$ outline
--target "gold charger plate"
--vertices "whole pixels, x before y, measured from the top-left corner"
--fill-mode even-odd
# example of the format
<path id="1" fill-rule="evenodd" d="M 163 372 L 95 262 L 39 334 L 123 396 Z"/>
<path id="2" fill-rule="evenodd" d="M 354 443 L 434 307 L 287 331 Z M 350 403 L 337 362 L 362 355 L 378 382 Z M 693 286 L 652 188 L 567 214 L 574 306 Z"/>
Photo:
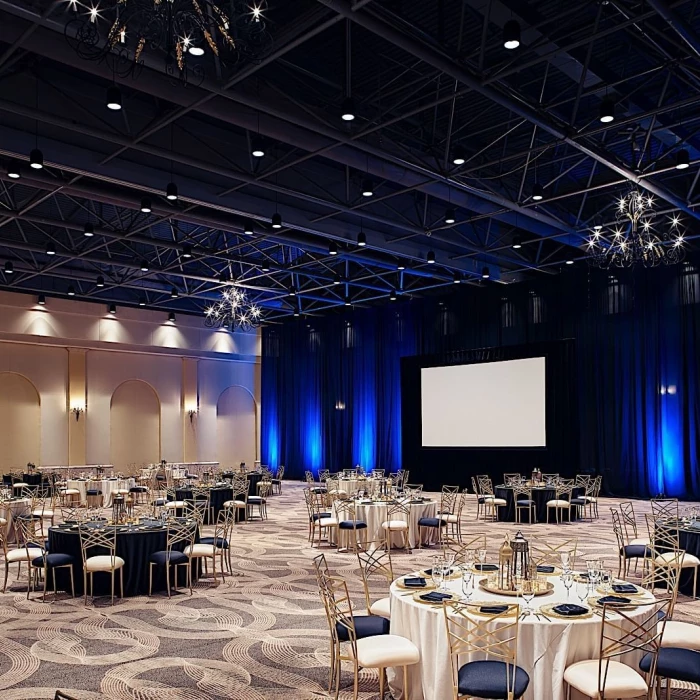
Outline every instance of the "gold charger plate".
<path id="1" fill-rule="evenodd" d="M 430 577 L 423 576 L 426 580 L 426 587 L 406 586 L 404 585 L 403 580 L 405 578 L 417 578 L 422 577 L 417 575 L 413 576 L 409 575 L 404 577 L 403 577 L 396 580 L 396 584 L 398 588 L 405 590 L 409 590 L 423 592 L 421 591 L 431 590 L 435 589 L 435 585 L 432 581 Z"/>
<path id="2" fill-rule="evenodd" d="M 613 610 L 630 610 L 640 606 L 652 603 L 654 601 L 651 601 L 644 603 L 638 600 L 631 600 L 631 602 L 617 605 L 615 604 L 608 604 L 608 609 Z M 586 600 L 589 606 L 601 609 L 605 606 L 599 604 L 599 600 L 604 596 L 591 596 Z M 628 597 L 621 594 L 619 595 L 622 597 Z M 605 594 L 608 595 L 618 595 L 616 594 Z"/>
<path id="3" fill-rule="evenodd" d="M 566 620 L 568 621 L 580 619 L 587 619 L 592 617 L 594 613 L 593 609 L 588 605 L 588 612 L 584 614 L 572 616 L 573 615 L 561 615 L 552 609 L 563 603 L 550 603 L 548 604 L 544 604 L 539 607 L 538 611 L 549 617 Z"/>
<path id="4" fill-rule="evenodd" d="M 540 576 L 549 577 L 553 577 L 560 576 L 563 572 L 561 568 L 556 566 L 554 566 L 554 571 L 550 572 L 537 571 L 537 575 Z"/>
<path id="5" fill-rule="evenodd" d="M 495 617 L 498 613 L 481 612 L 480 607 L 492 607 L 502 605 L 508 605 L 505 603 L 490 601 L 470 601 L 469 605 L 476 608 L 472 610 L 470 606 L 470 614 L 478 615 L 480 617 Z M 507 613 L 499 613 L 503 617 L 514 617 L 517 611 L 517 608 L 515 608 Z"/>
<path id="6" fill-rule="evenodd" d="M 645 596 L 647 592 L 635 584 L 630 584 L 635 586 L 637 590 L 635 593 L 631 593 L 627 592 L 623 593 L 617 593 L 613 591 L 606 591 L 600 587 L 596 588 L 596 592 L 601 594 L 601 596 L 611 595 L 615 595 L 625 597 L 632 597 L 632 598 Z"/>
<path id="7" fill-rule="evenodd" d="M 515 597 L 520 595 L 520 593 L 516 591 L 506 590 L 495 588 L 488 586 L 488 579 L 482 579 L 478 581 L 480 588 L 488 592 L 500 595 Z M 534 593 L 535 597 L 546 595 L 550 593 L 554 590 L 554 584 L 548 581 L 540 583 L 538 590 Z"/>
<path id="8" fill-rule="evenodd" d="M 440 605 L 441 607 L 443 601 L 437 602 L 423 600 L 419 597 L 425 594 L 425 591 L 423 589 L 414 592 L 413 596 L 413 600 L 419 603 L 427 605 Z M 459 596 L 453 593 L 447 593 L 450 597 L 443 600 L 458 600 Z"/>

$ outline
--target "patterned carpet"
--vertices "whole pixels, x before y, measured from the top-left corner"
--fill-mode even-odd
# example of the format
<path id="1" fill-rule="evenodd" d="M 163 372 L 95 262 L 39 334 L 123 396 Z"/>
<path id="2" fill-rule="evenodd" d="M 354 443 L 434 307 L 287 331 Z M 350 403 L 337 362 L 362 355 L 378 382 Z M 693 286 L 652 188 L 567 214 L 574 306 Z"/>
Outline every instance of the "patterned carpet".
<path id="1" fill-rule="evenodd" d="M 99 598 L 85 608 L 82 598 L 48 595 L 44 604 L 39 593 L 26 600 L 26 579 L 15 581 L 16 565 L 12 565 L 9 591 L 0 597 L 0 687 L 2 700 L 27 700 L 52 697 L 57 687 L 79 699 L 108 698 L 115 700 L 205 700 L 217 697 L 241 700 L 308 700 L 327 697 L 328 631 L 317 591 L 311 561 L 317 552 L 308 546 L 306 516 L 301 483 L 285 483 L 283 495 L 271 498 L 268 521 L 243 523 L 235 528 L 233 557 L 236 575 L 219 584 L 202 578 L 191 597 L 187 591 L 169 599 L 163 595 L 131 598 L 110 606 L 107 598 Z M 549 533 L 579 535 L 579 549 L 586 554 L 602 555 L 617 569 L 608 507 L 617 502 L 603 499 L 598 522 L 569 525 L 524 527 L 525 535 L 541 537 Z M 361 595 L 356 557 L 324 547 L 331 569 L 347 578 L 360 606 Z M 515 533 L 514 525 L 475 522 L 472 499 L 466 517 L 466 532 L 488 532 L 490 550 L 495 553 L 506 532 Z M 402 574 L 429 563 L 434 552 L 425 550 L 393 556 L 396 574 Z M 700 602 L 682 598 L 677 607 L 676 618 L 700 622 Z M 366 700 L 378 698 L 375 672 L 362 672 L 360 697 Z M 673 700 L 699 699 L 699 689 L 673 689 Z M 341 699 L 352 698 L 350 672 L 344 673 Z M 646 508 L 640 503 L 640 517 Z"/>

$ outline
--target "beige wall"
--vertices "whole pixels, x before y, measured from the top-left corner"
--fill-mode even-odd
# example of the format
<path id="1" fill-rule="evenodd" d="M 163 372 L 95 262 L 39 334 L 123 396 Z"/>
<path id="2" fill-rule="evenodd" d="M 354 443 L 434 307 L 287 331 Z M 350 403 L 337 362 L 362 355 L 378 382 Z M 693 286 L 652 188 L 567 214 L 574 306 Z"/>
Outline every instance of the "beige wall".
<path id="1" fill-rule="evenodd" d="M 119 308 L 117 318 L 109 318 L 101 305 L 50 299 L 46 307 L 39 307 L 31 297 L 0 292 L 0 472 L 23 467 L 29 461 L 45 465 L 120 463 L 148 462 L 160 458 L 170 461 L 213 461 L 224 455 L 227 464 L 259 458 L 260 335 L 204 330 L 201 318 L 179 316 L 176 324 L 168 323 L 165 313 Z M 218 421 L 222 420 L 237 441 L 220 443 Z M 70 409 L 76 405 L 85 408 L 77 421 Z M 216 407 L 224 394 L 224 412 L 220 418 Z M 226 398 L 240 393 L 247 401 Z M 199 411 L 190 420 L 189 409 Z"/>

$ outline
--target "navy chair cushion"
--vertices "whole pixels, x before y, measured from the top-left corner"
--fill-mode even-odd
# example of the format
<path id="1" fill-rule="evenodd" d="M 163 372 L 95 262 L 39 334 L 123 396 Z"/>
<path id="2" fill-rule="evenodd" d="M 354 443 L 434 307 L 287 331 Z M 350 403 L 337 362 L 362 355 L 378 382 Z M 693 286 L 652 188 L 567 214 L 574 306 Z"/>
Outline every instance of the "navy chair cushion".
<path id="1" fill-rule="evenodd" d="M 345 521 L 341 521 L 339 524 L 339 528 L 344 529 L 360 529 L 367 528 L 367 523 L 362 521 L 352 521 L 349 520 Z"/>
<path id="2" fill-rule="evenodd" d="M 183 552 L 175 551 L 168 552 L 167 550 L 163 550 L 152 553 L 149 558 L 149 561 L 160 566 L 165 566 L 169 559 L 170 563 L 174 565 L 179 564 L 184 564 L 189 562 L 188 557 Z"/>
<path id="3" fill-rule="evenodd" d="M 248 496 L 248 500 L 247 498 L 248 503 L 256 503 L 254 504 L 262 503 L 266 503 L 265 499 L 259 496 Z"/>
<path id="4" fill-rule="evenodd" d="M 621 553 L 624 551 L 624 556 L 627 558 L 643 558 L 648 555 L 649 557 L 652 554 L 648 547 L 642 544 L 636 545 L 626 545 Z"/>
<path id="5" fill-rule="evenodd" d="M 131 493 L 138 493 L 147 492 L 148 488 L 144 486 L 134 486 L 129 489 L 130 494 Z"/>
<path id="6" fill-rule="evenodd" d="M 446 520 L 439 518 L 424 517 L 419 519 L 418 524 L 419 526 L 432 527 L 438 528 L 446 524 Z"/>
<path id="7" fill-rule="evenodd" d="M 485 501 L 484 497 L 480 496 L 479 495 L 477 499 L 479 504 L 481 504 L 485 503 Z"/>
<path id="8" fill-rule="evenodd" d="M 158 498 L 153 501 L 152 500 L 152 505 L 159 506 L 163 506 L 168 502 L 166 498 Z"/>
<path id="9" fill-rule="evenodd" d="M 44 559 L 46 559 L 46 564 L 48 568 L 67 565 L 72 565 L 76 559 L 70 555 L 62 553 L 48 553 L 44 556 L 38 557 L 32 560 L 32 566 L 44 568 Z"/>
<path id="10" fill-rule="evenodd" d="M 700 684 L 700 652 L 679 648 L 662 648 L 659 653 L 656 672 L 658 676 L 696 684 Z M 652 654 L 646 654 L 640 662 L 639 666 L 642 671 L 649 672 L 652 660 Z"/>
<path id="11" fill-rule="evenodd" d="M 460 694 L 492 700 L 505 700 L 508 696 L 508 681 L 513 682 L 513 666 L 511 665 L 510 673 L 507 677 L 507 666 L 505 662 L 499 661 L 476 661 L 465 664 L 458 670 L 458 688 Z M 521 667 L 515 666 L 514 697 L 519 699 L 528 688 L 530 677 Z"/>
<path id="12" fill-rule="evenodd" d="M 587 501 L 583 498 L 572 498 L 570 502 L 573 505 L 587 505 Z"/>
<path id="13" fill-rule="evenodd" d="M 520 506 L 531 506 L 535 504 L 535 500 L 525 499 L 521 499 L 517 500 L 517 505 Z"/>
<path id="14" fill-rule="evenodd" d="M 87 489 L 86 491 L 86 495 L 91 496 L 95 496 L 102 495 L 102 491 L 99 489 Z"/>
<path id="15" fill-rule="evenodd" d="M 311 519 L 315 521 L 324 518 L 331 518 L 332 514 L 329 512 L 325 512 L 323 513 L 318 513 L 313 515 Z"/>
<path id="16" fill-rule="evenodd" d="M 215 545 L 218 549 L 228 549 L 230 543 L 225 538 L 217 537 L 204 537 L 200 539 L 200 543 L 207 544 L 211 544 Z"/>
<path id="17" fill-rule="evenodd" d="M 375 615 L 364 615 L 362 616 L 353 616 L 354 625 L 357 639 L 380 635 L 389 634 L 390 622 L 388 619 Z M 348 629 L 338 622 L 335 627 L 340 641 L 349 641 Z"/>

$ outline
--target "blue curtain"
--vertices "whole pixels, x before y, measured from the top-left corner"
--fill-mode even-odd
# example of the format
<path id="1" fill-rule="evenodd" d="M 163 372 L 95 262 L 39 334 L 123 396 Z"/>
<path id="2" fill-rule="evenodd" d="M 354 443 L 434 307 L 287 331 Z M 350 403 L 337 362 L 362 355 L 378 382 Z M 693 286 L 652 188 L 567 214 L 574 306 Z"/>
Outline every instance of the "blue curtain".
<path id="1" fill-rule="evenodd" d="M 661 493 L 682 497 L 700 497 L 700 473 L 698 462 L 698 433 L 700 429 L 700 277 L 696 264 L 689 263 L 671 268 L 607 272 L 579 269 L 529 284 L 460 288 L 445 296 L 329 315 L 320 319 L 292 321 L 263 329 L 262 388 L 262 460 L 272 465 L 285 464 L 291 477 L 300 478 L 305 470 L 334 469 L 357 465 L 395 470 L 401 466 L 401 404 L 400 357 L 573 338 L 576 342 L 576 374 L 568 379 L 575 384 L 578 399 L 579 459 L 576 469 L 602 474 L 608 492 L 624 495 L 649 496 Z"/>

